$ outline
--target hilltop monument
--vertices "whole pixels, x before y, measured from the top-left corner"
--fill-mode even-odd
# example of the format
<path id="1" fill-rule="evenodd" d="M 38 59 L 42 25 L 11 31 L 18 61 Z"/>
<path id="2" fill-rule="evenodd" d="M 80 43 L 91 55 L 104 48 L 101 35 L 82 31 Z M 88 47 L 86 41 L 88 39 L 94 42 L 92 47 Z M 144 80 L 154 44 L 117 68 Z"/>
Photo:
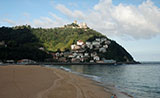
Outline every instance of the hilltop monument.
<path id="1" fill-rule="evenodd" d="M 77 27 L 80 28 L 88 28 L 87 24 L 84 22 L 83 22 L 79 24 L 78 23 L 76 19 L 73 23 L 79 26 Z"/>

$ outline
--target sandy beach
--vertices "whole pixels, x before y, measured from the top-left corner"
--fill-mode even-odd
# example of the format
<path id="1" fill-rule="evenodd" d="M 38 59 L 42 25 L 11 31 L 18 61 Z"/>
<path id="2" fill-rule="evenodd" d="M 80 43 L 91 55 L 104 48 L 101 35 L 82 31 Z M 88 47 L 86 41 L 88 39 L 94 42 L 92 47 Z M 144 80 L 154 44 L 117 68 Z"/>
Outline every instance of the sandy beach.
<path id="1" fill-rule="evenodd" d="M 89 79 L 67 72 L 59 69 L 43 67 L 39 66 L 30 66 L 32 65 L 26 66 L 15 65 L 11 65 L 9 66 L 0 66 L 0 98 L 110 98 L 111 94 L 110 92 L 105 91 L 103 87 L 99 86 L 93 81 Z"/>

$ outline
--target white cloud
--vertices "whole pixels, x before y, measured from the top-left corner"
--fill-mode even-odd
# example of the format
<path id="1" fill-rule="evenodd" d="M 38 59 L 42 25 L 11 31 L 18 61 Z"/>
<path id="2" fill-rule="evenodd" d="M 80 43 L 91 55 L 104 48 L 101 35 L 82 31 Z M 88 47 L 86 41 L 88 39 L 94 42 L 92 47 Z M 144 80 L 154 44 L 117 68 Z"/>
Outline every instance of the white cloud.
<path id="1" fill-rule="evenodd" d="M 65 24 L 69 23 L 70 20 L 77 20 L 86 22 L 89 26 L 90 27 L 99 31 L 108 36 L 119 36 L 123 38 L 126 36 L 130 36 L 127 38 L 142 39 L 147 39 L 152 38 L 155 36 L 160 35 L 160 8 L 154 5 L 154 4 L 151 0 L 147 0 L 145 1 L 141 4 L 136 6 L 134 5 L 125 5 L 121 3 L 118 5 L 113 5 L 112 0 L 100 0 L 98 4 L 95 5 L 92 9 L 83 11 L 77 10 L 71 10 L 64 5 L 60 4 L 57 4 L 55 8 L 63 14 L 63 15 L 69 17 L 66 19 L 67 18 L 62 18 L 58 16 L 52 12 L 49 12 L 50 17 L 49 15 L 48 17 L 44 16 L 39 18 L 40 19 L 35 19 L 34 18 L 32 22 L 25 22 L 23 23 L 28 23 L 34 26 L 35 27 L 43 27 L 47 28 L 61 26 Z M 17 23 L 14 21 L 8 19 L 4 19 L 4 21 L 12 25 L 16 25 L 24 22 Z M 29 15 L 25 14 L 23 15 L 27 16 Z"/>
<path id="2" fill-rule="evenodd" d="M 84 16 L 86 15 L 82 14 L 84 13 L 78 10 L 76 10 L 72 11 L 63 5 L 62 4 L 58 4 L 56 7 L 56 9 L 63 13 L 65 15 L 69 16 L 69 18 L 82 19 L 84 19 Z"/>
<path id="3" fill-rule="evenodd" d="M 129 35 L 135 38 L 150 38 L 159 34 L 160 34 L 160 28 L 158 28 L 160 25 L 160 19 L 158 18 L 160 14 L 160 9 L 155 6 L 154 6 L 152 2 L 148 0 L 148 1 L 145 2 L 137 7 L 135 6 L 126 6 L 122 4 L 118 4 L 120 5 L 114 7 L 113 12 L 111 13 L 113 18 L 116 20 L 112 22 L 116 22 L 118 24 L 117 26 L 117 30 L 121 30 L 117 32 L 124 35 Z M 149 10 L 146 10 L 147 9 Z"/>
<path id="4" fill-rule="evenodd" d="M 27 18 L 30 18 L 30 14 L 25 12 L 24 14 L 23 12 L 23 16 Z"/>
<path id="5" fill-rule="evenodd" d="M 52 18 L 46 17 L 41 17 L 40 19 L 36 19 L 33 21 L 33 25 L 34 27 L 38 27 L 51 28 L 63 26 L 64 24 L 69 23 L 67 21 L 59 17 L 53 13 L 51 12 L 49 12 L 49 14 L 51 17 Z"/>
<path id="6" fill-rule="evenodd" d="M 160 8 L 156 7 L 151 0 L 144 1 L 143 3 L 137 6 L 131 5 L 125 5 L 120 3 L 120 4 L 116 6 L 112 4 L 112 0 L 100 0 L 99 3 L 94 6 L 92 10 L 87 13 L 83 13 L 82 11 L 75 10 L 73 11 L 64 6 L 65 5 L 58 4 L 56 7 L 58 10 L 67 16 L 73 19 L 77 19 L 85 21 L 88 25 L 97 30 L 105 34 L 110 36 L 114 35 L 119 36 L 131 36 L 132 38 L 139 39 L 146 39 L 151 38 L 157 35 L 160 35 L 160 12 Z"/>
<path id="7" fill-rule="evenodd" d="M 15 25 L 18 24 L 14 21 L 9 19 L 3 19 L 3 22 L 5 22 L 11 25 Z"/>

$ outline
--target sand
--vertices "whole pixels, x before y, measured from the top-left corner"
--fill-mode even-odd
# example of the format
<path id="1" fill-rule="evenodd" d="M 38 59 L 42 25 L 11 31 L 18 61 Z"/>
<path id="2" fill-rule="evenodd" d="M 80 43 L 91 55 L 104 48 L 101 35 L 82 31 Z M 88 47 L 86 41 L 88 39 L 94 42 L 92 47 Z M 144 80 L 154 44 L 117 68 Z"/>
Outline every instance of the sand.
<path id="1" fill-rule="evenodd" d="M 93 81 L 87 78 L 80 76 L 58 69 L 54 68 L 50 68 L 38 66 L 33 65 L 35 66 L 27 65 L 29 66 L 16 65 L 13 65 L 9 66 L 0 66 L 0 98 L 110 98 L 111 94 L 110 92 L 105 91 L 103 87 L 96 85 L 96 82 Z"/>

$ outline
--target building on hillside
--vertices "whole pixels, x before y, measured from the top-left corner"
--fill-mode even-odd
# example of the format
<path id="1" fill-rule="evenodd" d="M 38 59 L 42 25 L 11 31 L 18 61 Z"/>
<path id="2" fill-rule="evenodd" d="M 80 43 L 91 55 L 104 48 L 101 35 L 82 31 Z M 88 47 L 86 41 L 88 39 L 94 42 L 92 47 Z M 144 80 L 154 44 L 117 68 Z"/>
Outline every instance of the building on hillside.
<path id="1" fill-rule="evenodd" d="M 84 22 L 83 22 L 79 24 L 78 23 L 76 19 L 72 24 L 66 25 L 64 27 L 77 28 L 84 28 L 84 29 L 88 28 L 87 24 Z"/>
<path id="2" fill-rule="evenodd" d="M 90 54 L 92 58 L 93 57 L 98 55 L 96 54 L 98 53 L 94 52 Z"/>
<path id="3" fill-rule="evenodd" d="M 104 48 L 108 48 L 108 45 L 103 45 Z"/>
<path id="4" fill-rule="evenodd" d="M 71 49 L 74 50 L 76 46 L 74 43 L 72 46 L 71 44 Z"/>
<path id="5" fill-rule="evenodd" d="M 72 23 L 77 24 L 77 20 L 76 20 Z"/>
<path id="6" fill-rule="evenodd" d="M 78 55 L 75 51 L 73 54 L 74 58 L 75 57 Z"/>
<path id="7" fill-rule="evenodd" d="M 77 45 L 81 46 L 85 44 L 84 43 L 82 40 L 78 40 L 77 43 Z"/>
<path id="8" fill-rule="evenodd" d="M 89 53 L 84 53 L 84 56 L 87 57 L 89 56 Z"/>
<path id="9" fill-rule="evenodd" d="M 82 48 L 78 45 L 73 44 L 72 46 L 71 44 L 71 49 L 74 50 L 78 50 Z"/>
<path id="10" fill-rule="evenodd" d="M 87 24 L 84 22 L 82 23 L 80 23 L 79 26 L 81 28 L 88 28 Z"/>
<path id="11" fill-rule="evenodd" d="M 102 47 L 103 48 L 99 48 L 99 52 L 105 53 L 106 52 L 106 48 Z"/>
<path id="12" fill-rule="evenodd" d="M 41 47 L 38 49 L 44 51 L 45 50 L 44 47 Z"/>
<path id="13" fill-rule="evenodd" d="M 93 59 L 97 61 L 101 60 L 100 59 L 100 57 L 98 56 L 94 56 Z"/>
<path id="14" fill-rule="evenodd" d="M 68 55 L 68 58 L 72 58 L 76 57 L 72 54 Z"/>
<path id="15" fill-rule="evenodd" d="M 107 39 L 105 38 L 101 38 L 101 42 L 107 41 Z"/>
<path id="16" fill-rule="evenodd" d="M 74 43 L 72 46 L 71 44 L 71 49 L 74 50 L 80 49 L 80 46 L 75 45 Z"/>
<path id="17" fill-rule="evenodd" d="M 100 38 L 96 38 L 96 41 L 100 42 L 102 40 Z"/>
<path id="18" fill-rule="evenodd" d="M 59 57 L 60 55 L 60 53 L 58 51 L 55 55 L 57 56 L 55 57 Z"/>
<path id="19" fill-rule="evenodd" d="M 92 45 L 96 45 L 94 46 L 99 45 L 100 45 L 100 42 L 96 41 L 94 41 L 93 40 Z"/>
<path id="20" fill-rule="evenodd" d="M 86 42 L 86 45 L 91 45 L 91 42 Z"/>
<path id="21" fill-rule="evenodd" d="M 92 49 L 93 49 L 93 45 L 90 45 L 89 48 Z"/>

